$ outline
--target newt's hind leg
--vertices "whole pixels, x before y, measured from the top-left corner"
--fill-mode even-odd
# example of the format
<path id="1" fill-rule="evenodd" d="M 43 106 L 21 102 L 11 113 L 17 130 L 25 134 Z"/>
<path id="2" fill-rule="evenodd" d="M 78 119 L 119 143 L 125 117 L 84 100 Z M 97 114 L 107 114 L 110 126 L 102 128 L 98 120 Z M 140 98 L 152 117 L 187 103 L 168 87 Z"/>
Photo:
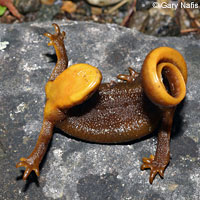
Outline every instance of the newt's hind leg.
<path id="1" fill-rule="evenodd" d="M 157 148 L 155 156 L 151 155 L 150 156 L 149 158 L 144 157 L 143 159 L 143 163 L 141 167 L 142 170 L 150 168 L 151 171 L 150 172 L 149 183 L 150 181 L 151 185 L 157 173 L 163 178 L 164 176 L 164 171 L 168 164 L 170 160 L 170 141 L 171 129 L 173 121 L 173 117 L 175 109 L 175 107 L 163 111 L 163 117 L 161 126 L 160 130 L 158 134 L 158 139 Z"/>
<path id="2" fill-rule="evenodd" d="M 121 80 L 129 82 L 133 82 L 139 75 L 139 73 L 134 70 L 130 67 L 128 68 L 129 72 L 129 75 L 121 74 L 120 74 L 116 77 Z"/>

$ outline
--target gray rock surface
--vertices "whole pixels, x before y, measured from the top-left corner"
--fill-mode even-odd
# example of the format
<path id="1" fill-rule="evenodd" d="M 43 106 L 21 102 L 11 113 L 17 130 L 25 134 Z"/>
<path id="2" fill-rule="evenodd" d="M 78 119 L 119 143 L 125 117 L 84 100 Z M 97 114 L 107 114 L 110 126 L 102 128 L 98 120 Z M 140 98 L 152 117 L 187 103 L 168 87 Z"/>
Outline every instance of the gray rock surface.
<path id="1" fill-rule="evenodd" d="M 45 31 L 54 32 L 51 22 L 42 23 L 1 25 L 0 38 L 0 77 L 1 81 L 0 90 L 0 191 L 0 199 L 51 199 L 84 200 L 126 200 L 179 199 L 183 200 L 190 199 L 196 200 L 200 199 L 200 119 L 200 72 L 199 68 L 200 58 L 200 41 L 190 37 L 176 38 L 172 37 L 166 38 L 159 38 L 148 36 L 114 25 L 104 25 L 81 22 L 59 23 L 62 30 L 66 31 L 66 46 L 68 53 L 70 65 L 76 63 L 85 62 L 98 67 L 102 72 L 104 82 L 115 80 L 118 73 L 126 73 L 128 67 L 132 66 L 139 72 L 143 61 L 149 51 L 160 46 L 169 46 L 175 48 L 181 52 L 187 61 L 189 73 L 186 99 L 178 108 L 175 117 L 172 134 L 171 149 L 171 161 L 165 172 L 165 178 L 161 179 L 158 175 L 151 186 L 149 182 L 149 170 L 141 171 L 140 168 L 142 157 L 147 156 L 155 152 L 156 144 L 156 135 L 152 135 L 139 141 L 128 144 L 118 145 L 104 145 L 88 143 L 71 138 L 57 130 L 56 130 L 48 152 L 41 166 L 41 174 L 38 180 L 33 173 L 27 182 L 22 181 L 22 169 L 16 169 L 15 165 L 21 157 L 27 157 L 34 147 L 41 127 L 45 100 L 44 87 L 55 64 L 53 58 L 55 54 L 53 47 L 47 47 L 48 39 L 43 36 Z"/>

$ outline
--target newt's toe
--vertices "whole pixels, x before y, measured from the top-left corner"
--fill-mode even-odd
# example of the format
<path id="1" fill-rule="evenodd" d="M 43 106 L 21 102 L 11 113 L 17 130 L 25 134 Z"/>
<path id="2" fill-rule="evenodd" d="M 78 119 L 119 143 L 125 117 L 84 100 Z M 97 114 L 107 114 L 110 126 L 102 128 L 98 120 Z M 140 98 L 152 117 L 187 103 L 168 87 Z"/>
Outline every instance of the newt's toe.
<path id="1" fill-rule="evenodd" d="M 148 158 L 144 157 L 143 160 L 143 164 L 141 166 L 141 170 L 147 169 L 151 168 L 149 169 L 151 170 L 149 180 L 150 184 L 152 184 L 154 179 L 158 172 L 159 174 L 163 179 L 164 175 L 164 171 L 167 165 L 168 164 L 164 164 L 157 161 L 153 155 L 149 155 L 151 156 Z"/>
<path id="2" fill-rule="evenodd" d="M 25 158 L 21 158 L 20 160 L 21 161 L 16 164 L 16 168 L 23 167 L 25 167 L 25 171 L 23 176 L 23 180 L 26 180 L 32 171 L 35 171 L 36 175 L 39 176 L 39 164 L 38 166 L 37 162 L 34 162 L 30 160 Z"/>
<path id="3" fill-rule="evenodd" d="M 129 70 L 129 75 L 123 74 L 119 74 L 117 77 L 118 79 L 129 82 L 133 82 L 139 75 L 139 73 L 134 70 L 130 67 L 128 68 Z"/>

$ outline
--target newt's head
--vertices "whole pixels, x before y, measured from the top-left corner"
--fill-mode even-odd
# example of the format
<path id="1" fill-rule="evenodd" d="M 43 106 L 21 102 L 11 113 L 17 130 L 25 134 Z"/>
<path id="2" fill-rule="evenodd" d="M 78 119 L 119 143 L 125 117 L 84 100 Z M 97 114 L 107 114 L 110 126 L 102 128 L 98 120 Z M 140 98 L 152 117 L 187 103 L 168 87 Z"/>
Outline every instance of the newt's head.
<path id="1" fill-rule="evenodd" d="M 65 109 L 81 103 L 84 101 L 94 93 L 98 88 L 101 82 L 102 78 L 101 72 L 95 67 L 92 66 L 88 64 L 83 63 L 79 63 L 71 66 L 65 70 L 58 76 L 56 78 L 54 81 L 48 81 L 45 88 L 46 92 L 47 101 L 51 102 L 55 107 Z"/>

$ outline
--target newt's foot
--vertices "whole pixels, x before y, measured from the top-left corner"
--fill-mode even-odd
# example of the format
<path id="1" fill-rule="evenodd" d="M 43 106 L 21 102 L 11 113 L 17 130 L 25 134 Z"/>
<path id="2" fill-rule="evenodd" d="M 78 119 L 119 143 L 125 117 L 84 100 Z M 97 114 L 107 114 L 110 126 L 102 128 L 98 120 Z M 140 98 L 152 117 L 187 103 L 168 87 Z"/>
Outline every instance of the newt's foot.
<path id="1" fill-rule="evenodd" d="M 55 45 L 56 43 L 56 41 L 60 43 L 63 43 L 66 33 L 63 31 L 61 34 L 59 26 L 57 24 L 53 23 L 52 25 L 53 25 L 55 30 L 55 34 L 47 33 L 49 32 L 45 33 L 44 32 L 44 36 L 48 37 L 51 41 L 48 43 L 48 46 Z"/>
<path id="2" fill-rule="evenodd" d="M 23 180 L 26 180 L 30 174 L 32 170 L 33 172 L 33 169 L 38 177 L 39 175 L 39 164 L 33 160 L 31 159 L 21 158 L 19 163 L 16 164 L 16 168 L 20 167 L 24 167 L 26 168 L 23 176 Z"/>
<path id="3" fill-rule="evenodd" d="M 156 161 L 154 156 L 152 155 L 151 154 L 149 158 L 144 157 L 143 160 L 142 158 L 144 164 L 141 165 L 141 170 L 147 169 L 150 168 L 151 170 L 149 180 L 149 181 L 151 185 L 157 173 L 159 173 L 159 174 L 163 179 L 164 175 L 164 171 L 167 165 L 168 164 L 159 163 L 161 162 Z"/>
<path id="4" fill-rule="evenodd" d="M 134 70 L 130 67 L 128 68 L 129 72 L 129 75 L 121 74 L 120 74 L 116 77 L 121 80 L 129 82 L 133 82 L 139 75 L 139 73 Z"/>

